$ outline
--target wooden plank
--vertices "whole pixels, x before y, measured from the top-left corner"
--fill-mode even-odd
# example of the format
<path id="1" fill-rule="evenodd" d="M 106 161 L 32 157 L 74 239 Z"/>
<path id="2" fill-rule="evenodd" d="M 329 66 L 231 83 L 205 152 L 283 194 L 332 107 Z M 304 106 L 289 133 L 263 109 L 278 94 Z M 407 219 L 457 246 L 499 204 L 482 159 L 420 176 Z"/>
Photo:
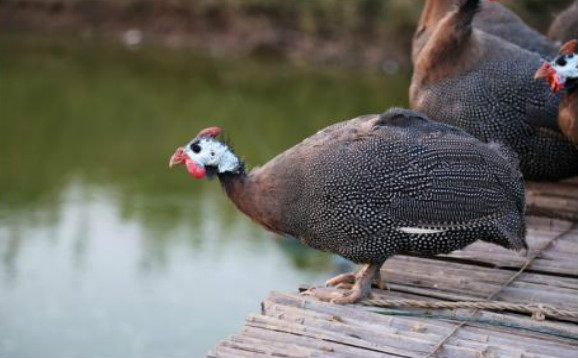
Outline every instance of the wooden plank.
<path id="1" fill-rule="evenodd" d="M 357 306 L 342 306 L 321 302 L 295 294 L 273 293 L 263 304 L 263 314 L 250 316 L 241 334 L 226 340 L 209 355 L 210 357 L 249 356 L 326 357 L 422 357 L 456 324 L 436 320 L 413 317 L 386 316 L 365 310 Z M 548 336 L 543 334 L 531 335 L 520 333 L 519 330 L 490 327 L 466 326 L 456 332 L 435 356 L 442 357 L 457 357 L 553 357 L 568 358 L 575 357 L 578 350 L 578 342 L 568 342 L 556 340 L 548 340 Z M 503 314 L 487 312 L 491 316 L 504 316 Z M 514 316 L 513 320 L 522 318 Z"/>
<path id="2" fill-rule="evenodd" d="M 555 183 L 539 182 L 541 183 L 529 182 L 526 183 L 526 201 L 528 213 L 544 216 L 555 217 L 576 221 L 578 220 L 578 185 L 575 179 L 567 181 Z"/>
<path id="3" fill-rule="evenodd" d="M 562 275 L 574 276 L 578 277 L 578 262 L 575 255 L 578 251 L 578 227 L 574 224 L 570 222 L 563 222 L 559 221 L 555 223 L 560 230 L 554 230 L 547 232 L 541 232 L 535 225 L 540 225 L 540 222 L 533 221 L 529 221 L 529 233 L 527 237 L 527 241 L 530 248 L 528 253 L 531 254 L 554 238 L 559 236 L 552 246 L 539 255 L 527 270 L 531 271 Z M 525 263 L 527 258 L 517 253 L 503 248 L 497 245 L 483 242 L 477 242 L 462 250 L 458 250 L 447 255 L 442 255 L 435 259 L 460 259 L 503 268 L 521 268 Z"/>
<path id="4" fill-rule="evenodd" d="M 455 323 L 412 317 L 386 316 L 365 310 L 357 306 L 341 306 L 317 301 L 313 299 L 295 294 L 273 293 L 263 304 L 263 314 L 250 316 L 241 333 L 222 342 L 209 356 L 214 357 L 257 357 L 274 356 L 299 357 L 421 357 L 443 337 L 448 333 Z M 578 351 L 578 342 L 567 342 L 555 339 L 549 340 L 547 335 L 541 334 L 530 335 L 514 329 L 503 329 L 492 327 L 465 326 L 455 333 L 435 356 L 440 357 L 544 357 L 575 358 Z M 508 316 L 501 313 L 483 312 L 485 317 Z M 528 319 L 510 315 L 514 321 Z M 578 325 L 564 325 L 577 331 Z M 553 322 L 543 322 L 551 326 Z"/>
<path id="5" fill-rule="evenodd" d="M 240 333 L 221 342 L 208 356 L 213 357 L 379 357 L 424 358 L 459 324 L 459 320 L 467 320 L 466 324 L 456 330 L 433 356 L 448 358 L 578 358 L 578 340 L 568 339 L 578 336 L 578 323 L 562 317 L 539 322 L 526 315 L 502 311 L 476 311 L 470 309 L 440 310 L 408 308 L 388 309 L 378 313 L 373 309 L 356 305 L 335 305 L 292 293 L 273 293 L 262 303 L 262 313 L 250 315 Z M 491 244 L 478 242 L 463 250 L 435 258 L 399 256 L 389 259 L 381 269 L 382 277 L 392 291 L 373 290 L 377 298 L 403 298 L 423 300 L 441 299 L 454 301 L 465 300 L 481 301 L 495 293 L 494 299 L 513 302 L 538 302 L 578 311 L 578 179 L 558 183 L 529 183 L 527 193 L 530 211 L 548 216 L 527 216 L 529 256 L 555 239 L 547 249 L 540 253 L 526 271 L 516 276 L 514 281 L 503 287 L 526 262 L 528 258 Z M 471 320 L 475 311 L 475 321 Z"/>

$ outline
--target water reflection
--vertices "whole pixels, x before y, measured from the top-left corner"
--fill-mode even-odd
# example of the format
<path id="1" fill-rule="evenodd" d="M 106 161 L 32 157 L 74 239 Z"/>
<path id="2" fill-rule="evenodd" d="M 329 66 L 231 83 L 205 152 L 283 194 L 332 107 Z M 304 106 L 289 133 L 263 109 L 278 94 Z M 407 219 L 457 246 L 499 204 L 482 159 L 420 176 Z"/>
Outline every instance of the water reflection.
<path id="1" fill-rule="evenodd" d="M 258 310 L 258 302 L 271 290 L 293 290 L 299 283 L 319 281 L 336 268 L 331 256 L 304 248 L 290 240 L 281 240 L 261 230 L 233 208 L 215 182 L 194 182 L 182 171 L 168 171 L 166 162 L 174 149 L 207 125 L 221 125 L 231 136 L 236 150 L 251 164 L 263 163 L 302 138 L 335 121 L 406 103 L 407 75 L 391 77 L 376 73 L 297 67 L 271 61 L 215 59 L 151 48 L 133 52 L 97 43 L 74 43 L 34 38 L 5 38 L 0 39 L 1 52 L 0 161 L 0 335 L 0 356 L 22 357 L 43 356 L 111 356 L 135 357 L 203 355 L 217 340 L 237 330 L 246 314 Z"/>

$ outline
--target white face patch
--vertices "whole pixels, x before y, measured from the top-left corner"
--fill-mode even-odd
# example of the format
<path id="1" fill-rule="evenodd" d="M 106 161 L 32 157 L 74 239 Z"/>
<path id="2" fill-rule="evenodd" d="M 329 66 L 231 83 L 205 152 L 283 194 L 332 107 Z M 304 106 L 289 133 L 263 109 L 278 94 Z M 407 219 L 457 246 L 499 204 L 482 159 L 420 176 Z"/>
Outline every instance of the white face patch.
<path id="1" fill-rule="evenodd" d="M 564 56 L 565 61 L 566 59 L 566 64 L 562 66 L 557 64 L 555 60 L 551 64 L 553 68 L 560 77 L 561 82 L 563 83 L 569 78 L 573 79 L 578 77 L 578 54 L 573 54 L 571 58 L 569 55 Z"/>
<path id="2" fill-rule="evenodd" d="M 226 145 L 216 140 L 202 138 L 199 140 L 195 140 L 186 145 L 184 152 L 189 158 L 202 167 L 211 166 L 217 167 L 219 173 L 229 172 L 233 172 L 237 170 L 241 164 L 239 160 Z"/>

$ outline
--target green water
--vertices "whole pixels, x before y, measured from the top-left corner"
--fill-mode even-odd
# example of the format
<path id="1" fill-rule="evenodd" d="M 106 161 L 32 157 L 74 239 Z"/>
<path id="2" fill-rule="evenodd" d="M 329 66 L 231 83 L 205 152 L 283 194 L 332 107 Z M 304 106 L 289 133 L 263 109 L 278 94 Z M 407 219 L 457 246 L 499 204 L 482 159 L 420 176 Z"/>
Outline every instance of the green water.
<path id="1" fill-rule="evenodd" d="M 264 163 L 278 153 L 329 124 L 363 114 L 380 112 L 390 106 L 407 104 L 408 74 L 390 76 L 377 72 L 297 66 L 271 60 L 213 58 L 155 48 L 130 49 L 99 43 L 36 38 L 3 38 L 0 44 L 0 357 L 202 357 L 219 340 L 238 331 L 246 314 L 259 311 L 259 302 L 272 290 L 295 290 L 300 283 L 318 283 L 338 271 L 338 259 L 265 232 L 233 208 L 216 182 L 195 181 L 182 170 L 167 170 L 169 156 L 200 129 L 212 125 L 221 125 L 249 166 Z"/>

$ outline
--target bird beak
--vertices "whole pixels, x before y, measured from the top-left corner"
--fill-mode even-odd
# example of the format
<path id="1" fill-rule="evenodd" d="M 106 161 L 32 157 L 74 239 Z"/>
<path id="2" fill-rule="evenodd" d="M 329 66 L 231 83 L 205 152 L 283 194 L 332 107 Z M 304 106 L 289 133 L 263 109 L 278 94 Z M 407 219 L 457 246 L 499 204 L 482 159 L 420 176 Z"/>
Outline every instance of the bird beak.
<path id="1" fill-rule="evenodd" d="M 535 80 L 536 79 L 546 78 L 548 76 L 551 71 L 551 66 L 549 63 L 545 62 L 544 62 L 542 66 L 538 69 L 534 76 Z"/>
<path id="2" fill-rule="evenodd" d="M 183 147 L 179 147 L 176 151 L 171 157 L 169 163 L 169 168 L 171 168 L 176 165 L 182 164 L 186 160 L 186 156 L 184 153 L 184 149 Z"/>
<path id="3" fill-rule="evenodd" d="M 184 147 L 179 147 L 176 151 L 171 157 L 169 163 L 169 169 L 176 165 L 185 164 L 189 173 L 194 177 L 198 179 L 204 178 L 206 174 L 206 171 L 204 167 L 196 163 L 192 160 L 184 153 Z"/>
<path id="4" fill-rule="evenodd" d="M 537 71 L 534 76 L 535 79 L 539 79 L 544 78 L 550 87 L 551 90 L 556 93 L 562 90 L 564 86 L 558 74 L 549 62 L 545 62 Z"/>

